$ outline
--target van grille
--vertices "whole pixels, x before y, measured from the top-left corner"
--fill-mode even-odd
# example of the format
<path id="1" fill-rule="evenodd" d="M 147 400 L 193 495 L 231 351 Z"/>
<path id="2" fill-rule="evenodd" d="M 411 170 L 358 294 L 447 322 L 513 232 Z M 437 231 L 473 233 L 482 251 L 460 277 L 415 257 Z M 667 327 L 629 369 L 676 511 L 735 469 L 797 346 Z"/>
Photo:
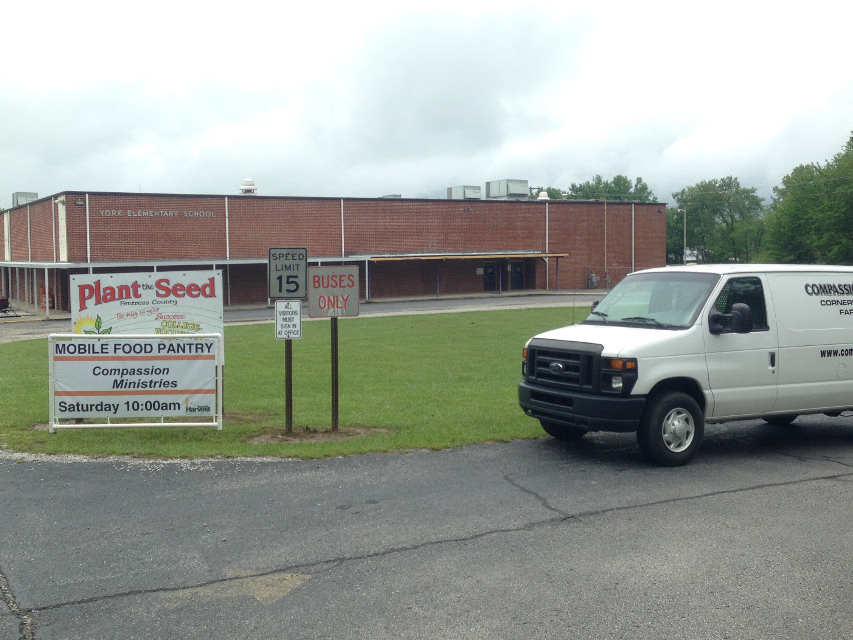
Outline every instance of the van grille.
<path id="1" fill-rule="evenodd" d="M 540 344 L 534 340 L 528 347 L 528 381 L 560 389 L 592 392 L 596 390 L 601 349 L 600 345 L 588 345 L 590 350 L 554 348 L 555 341 L 544 341 L 552 344 Z M 582 345 L 572 343 L 577 347 Z"/>

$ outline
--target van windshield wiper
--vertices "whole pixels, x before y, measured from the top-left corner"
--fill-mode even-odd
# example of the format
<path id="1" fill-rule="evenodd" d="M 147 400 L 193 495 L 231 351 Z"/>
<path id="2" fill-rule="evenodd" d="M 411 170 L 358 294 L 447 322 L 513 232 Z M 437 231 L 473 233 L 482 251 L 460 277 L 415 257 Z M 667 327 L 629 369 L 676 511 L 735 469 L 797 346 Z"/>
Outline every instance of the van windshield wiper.
<path id="1" fill-rule="evenodd" d="M 608 314 L 603 312 L 592 310 L 589 314 L 594 315 L 601 317 L 602 319 L 605 323 L 607 322 Z"/>
<path id="2" fill-rule="evenodd" d="M 653 325 L 657 327 L 671 329 L 669 328 L 674 328 L 674 325 L 663 323 L 653 318 L 641 316 L 634 316 L 632 317 L 626 317 L 621 319 L 622 321 L 629 322 L 641 322 Z"/>

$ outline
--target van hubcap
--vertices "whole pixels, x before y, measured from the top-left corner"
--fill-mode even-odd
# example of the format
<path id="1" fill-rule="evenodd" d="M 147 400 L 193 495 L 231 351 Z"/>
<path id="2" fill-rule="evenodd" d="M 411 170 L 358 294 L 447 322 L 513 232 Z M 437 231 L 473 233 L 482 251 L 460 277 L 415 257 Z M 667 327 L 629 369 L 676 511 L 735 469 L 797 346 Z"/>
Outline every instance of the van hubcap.
<path id="1" fill-rule="evenodd" d="M 692 416 L 689 412 L 681 408 L 675 408 L 668 413 L 664 419 L 662 427 L 662 433 L 665 446 L 671 451 L 676 453 L 684 451 L 689 447 L 693 440 L 695 432 L 695 427 Z"/>

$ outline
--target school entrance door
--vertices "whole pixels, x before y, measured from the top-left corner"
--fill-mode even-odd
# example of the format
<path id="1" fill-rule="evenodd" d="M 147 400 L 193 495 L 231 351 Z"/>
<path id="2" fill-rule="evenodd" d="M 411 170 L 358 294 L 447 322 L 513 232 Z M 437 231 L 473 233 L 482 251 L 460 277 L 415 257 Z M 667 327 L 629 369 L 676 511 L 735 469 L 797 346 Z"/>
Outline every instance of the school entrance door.
<path id="1" fill-rule="evenodd" d="M 524 262 L 511 262 L 511 290 L 521 290 L 525 288 L 524 283 Z"/>
<path id="2" fill-rule="evenodd" d="M 484 264 L 483 281 L 484 291 L 495 291 L 497 288 L 496 278 L 497 274 L 496 262 L 487 262 Z"/>

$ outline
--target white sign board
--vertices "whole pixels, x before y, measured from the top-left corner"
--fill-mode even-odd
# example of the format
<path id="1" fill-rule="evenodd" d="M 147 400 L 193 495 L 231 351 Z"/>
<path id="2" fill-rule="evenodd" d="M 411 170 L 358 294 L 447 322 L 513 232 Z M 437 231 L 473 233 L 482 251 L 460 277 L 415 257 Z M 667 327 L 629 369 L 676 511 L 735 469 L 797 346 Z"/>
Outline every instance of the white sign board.
<path id="1" fill-rule="evenodd" d="M 108 418 L 221 417 L 221 394 L 217 393 L 219 382 L 217 373 L 221 358 L 221 336 L 207 334 L 197 337 L 162 338 L 154 336 L 79 336 L 72 334 L 53 334 L 49 339 L 50 353 L 51 431 L 58 421 L 82 418 Z"/>
<path id="2" fill-rule="evenodd" d="M 307 273 L 307 248 L 269 248 L 269 268 L 268 297 L 274 299 L 305 299 L 308 295 L 308 288 L 306 283 Z"/>
<path id="3" fill-rule="evenodd" d="M 359 268 L 356 264 L 324 267 L 312 267 L 308 268 L 309 290 L 309 317 L 347 317 L 359 315 Z"/>
<path id="4" fill-rule="evenodd" d="M 165 335 L 211 333 L 223 334 L 223 303 L 221 270 L 205 271 L 99 274 L 83 274 L 70 276 L 71 290 L 72 331 L 78 334 L 97 335 L 122 334 L 148 334 Z"/>
<path id="5" fill-rule="evenodd" d="M 298 300 L 276 300 L 275 305 L 275 313 L 276 335 L 276 339 L 301 339 L 302 335 L 302 303 Z"/>

